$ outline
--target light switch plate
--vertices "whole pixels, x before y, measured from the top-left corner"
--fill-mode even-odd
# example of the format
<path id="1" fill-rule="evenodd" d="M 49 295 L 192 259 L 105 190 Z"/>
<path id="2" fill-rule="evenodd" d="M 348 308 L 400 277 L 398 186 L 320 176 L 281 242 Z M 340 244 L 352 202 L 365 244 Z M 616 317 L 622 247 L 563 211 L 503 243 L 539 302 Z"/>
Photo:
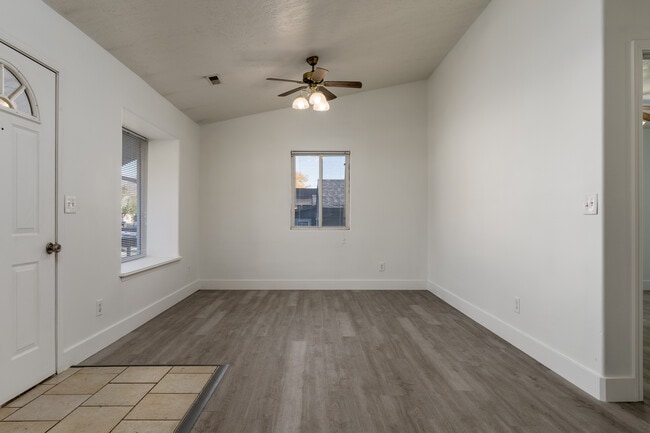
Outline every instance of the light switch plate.
<path id="1" fill-rule="evenodd" d="M 598 194 L 587 194 L 584 199 L 584 215 L 598 215 Z"/>
<path id="2" fill-rule="evenodd" d="M 64 213 L 69 214 L 75 214 L 76 212 L 76 196 L 66 195 L 64 197 Z"/>

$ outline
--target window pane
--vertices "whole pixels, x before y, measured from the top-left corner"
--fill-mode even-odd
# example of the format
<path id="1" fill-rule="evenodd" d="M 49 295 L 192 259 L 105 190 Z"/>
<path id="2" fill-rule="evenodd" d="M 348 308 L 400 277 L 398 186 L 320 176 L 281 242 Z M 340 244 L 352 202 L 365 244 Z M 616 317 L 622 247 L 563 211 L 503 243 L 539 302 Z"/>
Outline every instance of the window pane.
<path id="1" fill-rule="evenodd" d="M 345 187 L 346 160 L 346 156 L 323 156 L 322 197 L 322 226 L 345 226 L 346 186 Z"/>
<path id="2" fill-rule="evenodd" d="M 122 195 L 121 200 L 121 256 L 124 261 L 145 255 L 144 238 L 143 175 L 144 160 L 146 153 L 146 141 L 127 132 L 123 132 L 121 180 Z"/>
<path id="3" fill-rule="evenodd" d="M 16 76 L 10 71 L 6 68 L 4 68 L 4 95 L 7 96 L 11 95 L 14 91 L 20 87 L 20 83 Z"/>
<path id="4" fill-rule="evenodd" d="M 15 99 L 15 103 L 17 111 L 27 114 L 32 115 L 32 111 L 30 102 L 25 91 L 22 91 Z"/>
<path id="5" fill-rule="evenodd" d="M 294 156 L 295 172 L 295 193 L 294 226 L 318 226 L 318 190 L 319 168 L 319 157 L 316 155 L 301 155 Z"/>

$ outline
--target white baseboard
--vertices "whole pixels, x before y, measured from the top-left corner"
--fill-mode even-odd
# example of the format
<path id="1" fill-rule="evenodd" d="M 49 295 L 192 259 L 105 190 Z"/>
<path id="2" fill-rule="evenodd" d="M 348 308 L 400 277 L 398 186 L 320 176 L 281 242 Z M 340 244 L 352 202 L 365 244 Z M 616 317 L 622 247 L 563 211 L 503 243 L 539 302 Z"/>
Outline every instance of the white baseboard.
<path id="1" fill-rule="evenodd" d="M 609 401 L 609 395 L 602 395 L 603 385 L 601 376 L 596 372 L 563 354 L 533 337 L 525 333 L 488 312 L 459 297 L 450 291 L 428 281 L 428 290 L 458 310 L 533 358 L 573 384 L 597 399 Z M 611 384 L 612 388 L 620 388 L 621 382 Z M 616 389 L 618 395 L 622 394 L 620 389 Z"/>
<path id="2" fill-rule="evenodd" d="M 104 348 L 179 302 L 188 296 L 200 289 L 199 279 L 185 286 L 139 310 L 125 318 L 107 327 L 85 339 L 63 349 L 59 354 L 57 361 L 57 372 L 63 371 L 71 366 L 80 362 Z"/>
<path id="3" fill-rule="evenodd" d="M 640 390 L 638 378 L 633 377 L 603 377 L 600 381 L 600 394 L 599 399 L 603 401 L 612 402 L 621 402 L 640 401 Z"/>
<path id="4" fill-rule="evenodd" d="M 217 290 L 426 290 L 426 284 L 424 280 L 352 280 L 348 279 L 296 280 L 226 279 L 208 279 L 199 281 L 202 289 Z"/>

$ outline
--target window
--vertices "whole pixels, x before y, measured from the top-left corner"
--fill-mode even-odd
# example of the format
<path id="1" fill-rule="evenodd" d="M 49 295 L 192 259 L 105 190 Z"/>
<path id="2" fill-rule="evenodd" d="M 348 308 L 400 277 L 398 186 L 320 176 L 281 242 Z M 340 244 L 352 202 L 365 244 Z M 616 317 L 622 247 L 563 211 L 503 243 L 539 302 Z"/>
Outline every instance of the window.
<path id="1" fill-rule="evenodd" d="M 31 90 L 20 73 L 8 64 L 0 62 L 0 107 L 4 109 L 8 109 L 23 115 L 38 117 L 32 100 L 33 98 Z"/>
<path id="2" fill-rule="evenodd" d="M 146 256 L 146 183 L 147 139 L 124 129 L 122 136 L 121 199 L 121 257 L 123 262 Z"/>
<path id="3" fill-rule="evenodd" d="M 315 228 L 326 228 L 349 229 L 349 179 L 350 173 L 349 152 L 301 152 L 295 151 L 291 153 L 292 159 L 292 229 Z"/>

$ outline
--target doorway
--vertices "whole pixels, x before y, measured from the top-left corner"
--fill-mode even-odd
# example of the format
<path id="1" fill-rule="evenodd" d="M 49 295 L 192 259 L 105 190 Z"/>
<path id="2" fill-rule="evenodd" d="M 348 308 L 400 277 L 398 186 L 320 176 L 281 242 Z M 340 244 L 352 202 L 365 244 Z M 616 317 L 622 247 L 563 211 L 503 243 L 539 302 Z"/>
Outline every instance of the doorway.
<path id="1" fill-rule="evenodd" d="M 8 401 L 56 372 L 55 309 L 55 284 L 56 248 L 55 233 L 56 103 L 56 73 L 0 41 L 0 201 L 2 208 L 0 212 L 0 384 L 0 405 Z M 51 243 L 50 254 L 46 250 L 47 243 Z"/>

